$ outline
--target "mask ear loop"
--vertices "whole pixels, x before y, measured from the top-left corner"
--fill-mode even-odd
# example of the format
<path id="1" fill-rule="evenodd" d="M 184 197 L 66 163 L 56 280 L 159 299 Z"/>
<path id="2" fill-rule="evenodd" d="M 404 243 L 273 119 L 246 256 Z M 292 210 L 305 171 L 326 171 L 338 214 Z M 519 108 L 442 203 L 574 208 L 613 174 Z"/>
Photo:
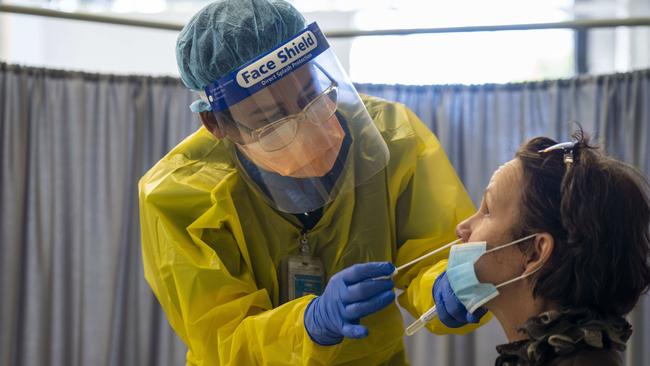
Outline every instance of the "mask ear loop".
<path id="1" fill-rule="evenodd" d="M 538 271 L 543 267 L 543 262 L 540 266 L 531 272 L 526 274 L 523 274 L 507 281 L 495 286 L 498 289 L 514 282 L 528 277 L 532 275 Z"/>
<path id="2" fill-rule="evenodd" d="M 534 237 L 539 234 L 535 233 L 537 234 L 532 234 L 514 241 L 485 251 L 483 254 L 484 255 L 488 253 L 496 251 L 510 246 L 515 245 L 522 242 Z"/>
<path id="3" fill-rule="evenodd" d="M 538 271 L 543 267 L 544 263 L 542 263 L 542 264 L 531 272 L 526 274 L 523 274 L 500 284 L 495 286 L 498 289 L 514 282 L 528 277 L 532 275 Z M 522 242 L 520 241 L 526 240 L 538 234 L 533 234 L 519 240 L 517 242 Z M 512 242 L 514 243 L 508 244 L 508 246 L 514 244 L 515 242 Z M 491 250 L 497 249 L 502 247 L 497 247 L 499 248 L 494 248 Z"/>
<path id="4" fill-rule="evenodd" d="M 511 246 L 518 244 L 522 242 L 530 239 L 534 237 L 539 234 L 532 234 L 514 241 L 504 245 L 493 248 L 484 252 L 481 256 L 486 254 L 492 252 Z M 533 274 L 538 271 L 542 266 L 536 269 L 532 272 L 527 274 L 523 274 L 507 281 L 495 286 L 497 289 L 501 287 L 505 286 L 516 281 L 527 277 Z"/>

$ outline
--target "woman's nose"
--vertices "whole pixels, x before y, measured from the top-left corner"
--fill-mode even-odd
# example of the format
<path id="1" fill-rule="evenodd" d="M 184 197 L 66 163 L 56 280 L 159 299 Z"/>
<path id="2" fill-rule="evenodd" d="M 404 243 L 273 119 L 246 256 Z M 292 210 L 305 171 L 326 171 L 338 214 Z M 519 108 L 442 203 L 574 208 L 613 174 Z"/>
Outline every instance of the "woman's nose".
<path id="1" fill-rule="evenodd" d="M 461 239 L 462 243 L 467 242 L 470 236 L 471 232 L 469 225 L 469 220 L 465 220 L 457 225 L 456 230 L 456 236 Z"/>

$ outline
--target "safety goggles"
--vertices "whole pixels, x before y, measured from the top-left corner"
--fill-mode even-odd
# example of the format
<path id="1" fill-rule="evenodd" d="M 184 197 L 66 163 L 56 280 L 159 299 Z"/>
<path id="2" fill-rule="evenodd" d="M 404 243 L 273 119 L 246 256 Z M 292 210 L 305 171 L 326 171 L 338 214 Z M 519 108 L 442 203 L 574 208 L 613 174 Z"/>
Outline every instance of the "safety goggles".
<path id="1" fill-rule="evenodd" d="M 279 150 L 285 147 L 292 142 L 295 138 L 300 126 L 303 122 L 309 122 L 315 126 L 320 126 L 321 123 L 330 119 L 336 113 L 338 102 L 338 86 L 335 80 L 330 79 L 330 85 L 319 95 L 312 100 L 299 112 L 274 121 L 265 126 L 255 129 L 250 128 L 233 120 L 238 126 L 241 132 L 247 133 L 251 140 L 259 143 L 264 150 L 270 152 Z"/>

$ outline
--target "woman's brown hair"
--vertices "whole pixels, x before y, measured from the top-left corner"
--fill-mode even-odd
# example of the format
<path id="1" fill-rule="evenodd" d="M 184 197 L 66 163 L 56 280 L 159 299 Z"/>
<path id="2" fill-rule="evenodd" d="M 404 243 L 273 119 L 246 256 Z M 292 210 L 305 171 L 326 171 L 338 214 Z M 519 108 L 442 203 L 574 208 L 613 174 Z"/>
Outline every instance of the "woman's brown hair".
<path id="1" fill-rule="evenodd" d="M 631 311 L 641 294 L 647 290 L 650 283 L 650 207 L 648 183 L 644 176 L 631 166 L 607 156 L 596 146 L 591 144 L 588 137 L 580 130 L 573 135 L 575 146 L 571 149 L 539 152 L 557 143 L 551 139 L 543 137 L 534 138 L 522 145 L 516 155 L 523 165 L 522 195 L 519 224 L 513 235 L 522 236 L 538 232 L 548 232 L 553 236 L 555 244 L 550 259 L 536 275 L 533 294 L 568 308 L 588 308 L 605 315 L 623 315 Z M 567 163 L 564 158 L 565 152 L 573 157 L 573 163 Z"/>

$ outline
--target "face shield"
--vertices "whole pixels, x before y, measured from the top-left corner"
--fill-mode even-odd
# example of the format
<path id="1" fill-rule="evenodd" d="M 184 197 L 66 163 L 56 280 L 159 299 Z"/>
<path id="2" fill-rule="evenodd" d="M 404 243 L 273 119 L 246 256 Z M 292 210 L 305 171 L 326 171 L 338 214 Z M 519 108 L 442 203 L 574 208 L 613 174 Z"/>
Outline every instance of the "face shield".
<path id="1" fill-rule="evenodd" d="M 389 156 L 387 147 L 352 84 L 347 77 L 316 23 L 312 23 L 304 30 L 283 44 L 207 86 L 203 97 L 210 103 L 218 124 L 231 144 L 234 157 L 243 176 L 272 206 L 284 212 L 295 213 L 309 212 L 324 206 L 342 191 L 353 188 L 365 182 L 386 166 Z"/>

